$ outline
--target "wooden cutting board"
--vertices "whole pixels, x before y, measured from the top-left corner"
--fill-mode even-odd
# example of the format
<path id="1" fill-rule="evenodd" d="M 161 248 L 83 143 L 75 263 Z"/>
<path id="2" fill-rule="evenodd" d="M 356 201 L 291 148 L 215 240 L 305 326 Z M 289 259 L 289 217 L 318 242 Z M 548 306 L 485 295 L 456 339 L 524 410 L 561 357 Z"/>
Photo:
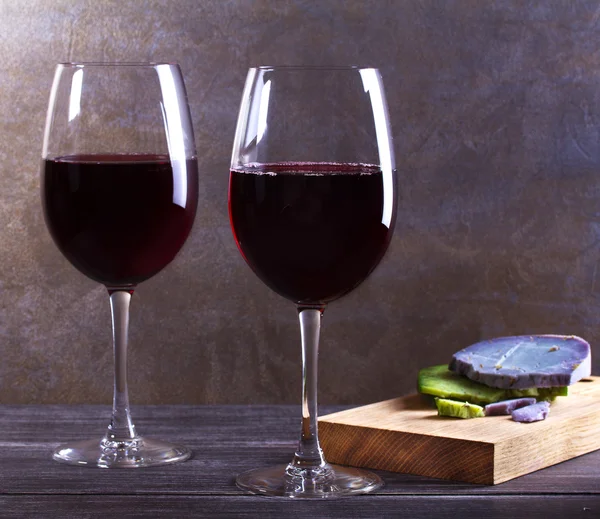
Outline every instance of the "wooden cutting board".
<path id="1" fill-rule="evenodd" d="M 516 423 L 508 416 L 461 419 L 436 416 L 438 411 L 417 394 L 376 403 L 323 416 L 319 421 L 319 436 L 327 460 L 332 463 L 407 473 L 481 484 L 497 484 L 595 450 L 600 448 L 600 377 L 590 377 L 570 387 L 570 396 L 558 398 L 552 403 L 549 416 L 543 421 L 528 424 Z"/>

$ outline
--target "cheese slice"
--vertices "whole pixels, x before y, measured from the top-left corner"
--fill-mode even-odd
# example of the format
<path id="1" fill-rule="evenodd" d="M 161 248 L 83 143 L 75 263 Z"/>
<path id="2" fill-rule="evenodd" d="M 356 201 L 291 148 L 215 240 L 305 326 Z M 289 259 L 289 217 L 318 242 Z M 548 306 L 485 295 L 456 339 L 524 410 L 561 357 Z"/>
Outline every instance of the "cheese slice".
<path id="1" fill-rule="evenodd" d="M 506 389 L 542 388 L 557 386 L 568 386 L 591 374 L 591 354 L 590 345 L 584 339 L 574 336 L 546 335 L 528 335 L 522 336 L 504 337 L 478 342 L 454 354 L 449 366 L 450 370 L 491 387 Z"/>

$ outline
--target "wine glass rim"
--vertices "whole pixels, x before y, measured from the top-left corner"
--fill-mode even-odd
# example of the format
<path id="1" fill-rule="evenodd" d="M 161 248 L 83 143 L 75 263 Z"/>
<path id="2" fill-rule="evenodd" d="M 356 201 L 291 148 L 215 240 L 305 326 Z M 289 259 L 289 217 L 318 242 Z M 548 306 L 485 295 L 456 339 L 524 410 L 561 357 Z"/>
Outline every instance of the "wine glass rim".
<path id="1" fill-rule="evenodd" d="M 379 70 L 375 67 L 352 65 L 334 65 L 332 66 L 324 65 L 262 65 L 261 66 L 251 67 L 251 68 L 262 71 L 279 70 L 287 70 L 291 71 L 298 70 L 309 70 L 326 71 L 330 70 L 334 71 L 337 70 L 344 71 L 375 70 Z"/>
<path id="2" fill-rule="evenodd" d="M 89 67 L 149 67 L 153 68 L 154 67 L 167 65 L 168 66 L 178 66 L 178 62 L 103 62 L 93 61 L 87 62 L 84 61 L 80 62 L 64 62 L 58 63 L 59 66 L 68 67 L 76 67 L 80 68 Z"/>

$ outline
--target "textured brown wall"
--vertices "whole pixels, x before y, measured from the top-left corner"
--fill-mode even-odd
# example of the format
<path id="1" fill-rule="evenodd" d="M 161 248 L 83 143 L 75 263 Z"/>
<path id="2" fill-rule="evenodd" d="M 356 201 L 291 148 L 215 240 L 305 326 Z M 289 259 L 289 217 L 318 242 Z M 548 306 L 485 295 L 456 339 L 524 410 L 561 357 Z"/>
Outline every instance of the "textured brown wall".
<path id="1" fill-rule="evenodd" d="M 389 254 L 367 283 L 326 311 L 322 339 L 320 391 L 322 403 L 366 403 L 412 391 L 418 367 L 447 361 L 452 352 L 481 338 L 518 333 L 574 333 L 588 338 L 597 354 L 595 372 L 600 368 L 600 279 L 596 285 L 600 240 L 600 10 L 595 1 L 365 0 L 0 0 L 0 361 L 0 402 L 109 402 L 111 393 L 110 313 L 105 290 L 79 274 L 60 256 L 45 228 L 39 200 L 39 158 L 48 94 L 55 62 L 73 60 L 176 60 L 181 63 L 190 97 L 200 161 L 201 198 L 195 228 L 182 254 L 164 271 L 138 288 L 132 309 L 130 384 L 133 403 L 295 403 L 300 392 L 300 353 L 296 313 L 292 305 L 270 292 L 254 277 L 237 252 L 229 229 L 226 201 L 228 165 L 238 107 L 247 67 L 259 64 L 361 64 L 383 69 L 395 138 L 401 197 L 396 232 Z"/>

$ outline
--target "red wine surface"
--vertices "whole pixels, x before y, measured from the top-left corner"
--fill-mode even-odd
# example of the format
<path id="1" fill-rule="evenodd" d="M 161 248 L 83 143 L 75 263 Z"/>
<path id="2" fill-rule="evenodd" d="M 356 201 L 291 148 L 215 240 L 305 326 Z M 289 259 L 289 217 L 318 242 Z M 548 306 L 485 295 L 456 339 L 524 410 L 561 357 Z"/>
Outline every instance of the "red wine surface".
<path id="1" fill-rule="evenodd" d="M 171 262 L 184 243 L 191 229 L 195 215 L 198 195 L 198 173 L 196 159 L 172 163 L 165 155 L 74 155 L 43 161 L 42 196 L 46 223 L 55 242 L 67 259 L 85 275 L 107 286 L 118 287 L 132 286 L 154 275 Z"/>
<path id="2" fill-rule="evenodd" d="M 275 164 L 257 164 L 244 170 L 230 171 L 229 196 L 229 213 L 235 240 L 245 260 L 262 281 L 279 294 L 297 303 L 326 303 L 338 298 L 354 288 L 366 278 L 383 256 L 391 238 L 393 223 L 384 224 L 384 195 L 393 196 L 393 192 L 384 194 L 384 189 L 393 189 L 392 183 L 385 183 L 380 169 L 375 166 L 356 164 L 319 163 L 279 163 Z"/>

